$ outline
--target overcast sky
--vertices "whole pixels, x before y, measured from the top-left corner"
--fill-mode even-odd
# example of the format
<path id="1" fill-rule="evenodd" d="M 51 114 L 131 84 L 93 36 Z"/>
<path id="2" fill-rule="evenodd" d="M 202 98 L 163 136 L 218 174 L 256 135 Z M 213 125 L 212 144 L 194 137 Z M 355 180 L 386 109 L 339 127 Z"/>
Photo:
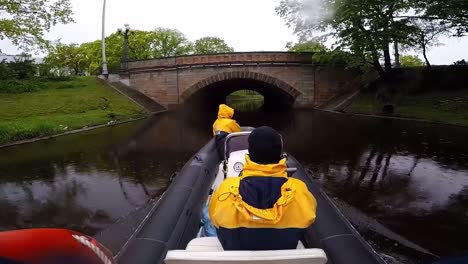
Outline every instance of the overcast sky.
<path id="1" fill-rule="evenodd" d="M 108 35 L 123 27 L 124 23 L 129 23 L 132 28 L 145 30 L 149 30 L 159 27 L 164 27 L 181 30 L 191 41 L 206 36 L 216 36 L 222 38 L 237 51 L 284 51 L 286 43 L 298 39 L 292 34 L 292 30 L 286 27 L 283 20 L 274 12 L 279 0 L 142 0 L 107 0 L 107 23 L 106 30 Z M 52 40 L 60 39 L 66 43 L 79 43 L 92 41 L 100 38 L 101 30 L 102 0 L 71 0 L 76 23 L 67 25 L 60 25 L 53 28 L 47 37 Z M 434 48 L 429 52 L 429 60 L 435 64 L 450 64 L 458 60 L 464 59 L 468 60 L 468 37 L 460 39 L 456 38 L 444 39 L 445 45 Z M 6 54 L 14 54 L 18 52 L 7 40 L 0 41 L 0 49 Z"/>

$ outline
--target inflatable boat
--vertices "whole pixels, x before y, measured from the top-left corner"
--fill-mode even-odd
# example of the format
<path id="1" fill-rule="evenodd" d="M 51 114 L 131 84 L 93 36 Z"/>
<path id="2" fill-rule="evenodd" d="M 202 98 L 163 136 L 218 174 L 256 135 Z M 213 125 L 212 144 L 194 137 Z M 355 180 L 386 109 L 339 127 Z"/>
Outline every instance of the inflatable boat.
<path id="1" fill-rule="evenodd" d="M 288 176 L 298 178 L 305 182 L 311 192 L 317 200 L 317 217 L 315 223 L 310 227 L 299 243 L 297 249 L 291 250 L 251 251 L 224 251 L 220 243 L 216 237 L 202 237 L 201 215 L 203 209 L 213 192 L 226 177 L 237 177 L 242 170 L 245 155 L 248 151 L 248 139 L 251 129 L 243 127 L 243 132 L 229 134 L 226 138 L 224 149 L 224 161 L 219 156 L 213 139 L 190 159 L 182 169 L 173 179 L 172 183 L 116 257 L 117 262 L 123 264 L 146 264 L 165 263 L 169 264 L 196 263 L 270 263 L 365 264 L 385 263 L 379 255 L 368 245 L 327 196 L 312 179 L 308 173 L 295 158 L 287 154 Z"/>

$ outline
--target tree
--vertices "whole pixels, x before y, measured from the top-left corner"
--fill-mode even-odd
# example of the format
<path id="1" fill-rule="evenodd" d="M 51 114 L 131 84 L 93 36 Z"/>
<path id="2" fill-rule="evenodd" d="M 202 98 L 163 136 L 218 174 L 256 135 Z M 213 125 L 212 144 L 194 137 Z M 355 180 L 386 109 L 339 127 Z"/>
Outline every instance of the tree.
<path id="1" fill-rule="evenodd" d="M 324 0 L 320 1 L 312 0 L 282 0 L 276 10 L 278 14 L 285 19 L 287 25 L 294 28 L 294 32 L 304 39 L 309 38 L 318 32 L 322 32 L 321 38 L 334 37 L 339 48 L 348 50 L 363 63 L 370 63 L 378 72 L 382 78 L 392 69 L 389 46 L 391 42 L 415 46 L 414 38 L 422 31 L 414 21 L 420 20 L 425 22 L 443 23 L 451 30 L 456 30 L 455 34 L 459 36 L 468 31 L 468 1 L 458 0 Z M 381 67 L 380 58 L 384 59 L 385 68 Z"/>
<path id="2" fill-rule="evenodd" d="M 352 56 L 347 52 L 343 51 L 339 49 L 329 50 L 324 44 L 319 41 L 313 40 L 308 41 L 300 41 L 295 44 L 291 43 L 287 43 L 286 47 L 289 51 L 301 53 L 302 52 L 310 52 L 314 53 L 313 56 L 313 60 L 315 64 L 330 65 L 332 64 L 349 65 L 352 60 Z"/>
<path id="3" fill-rule="evenodd" d="M 314 52 L 316 53 L 321 52 L 325 52 L 327 49 L 324 44 L 320 42 L 311 40 L 312 41 L 301 41 L 297 43 L 293 44 L 294 43 L 287 43 L 286 47 L 289 51 L 294 52 L 299 52 L 297 53 L 304 52 Z"/>
<path id="4" fill-rule="evenodd" d="M 70 0 L 0 0 L 0 39 L 8 39 L 24 50 L 30 50 L 34 47 L 44 48 L 48 42 L 44 38 L 44 32 L 50 30 L 51 26 L 58 24 L 65 24 L 73 22 Z"/>
<path id="5" fill-rule="evenodd" d="M 164 28 L 158 28 L 151 32 L 150 48 L 152 52 L 152 58 L 156 58 L 173 56 L 189 54 L 192 50 L 192 46 L 191 42 L 187 39 L 183 33 L 177 30 L 170 29 Z"/>
<path id="6" fill-rule="evenodd" d="M 408 0 L 323 0 L 319 9 L 330 10 L 334 10 L 334 14 L 330 11 L 324 13 L 329 15 L 317 19 L 308 17 L 303 10 L 309 1 L 301 0 L 282 0 L 277 9 L 279 15 L 286 19 L 287 25 L 294 27 L 294 31 L 302 37 L 306 37 L 317 32 L 326 32 L 320 38 L 335 37 L 339 48 L 349 50 L 353 54 L 363 63 L 372 64 L 383 78 L 386 71 L 391 70 L 391 65 L 389 45 L 392 41 L 396 41 L 400 43 L 405 43 L 408 33 L 415 29 L 402 20 L 395 21 L 394 16 L 400 12 L 405 12 L 409 10 Z M 380 63 L 380 59 L 383 56 L 385 63 L 385 70 Z"/>
<path id="7" fill-rule="evenodd" d="M 413 55 L 404 55 L 400 57 L 402 67 L 419 67 L 424 66 L 424 62 L 418 57 Z"/>
<path id="8" fill-rule="evenodd" d="M 133 31 L 129 38 L 129 47 L 131 59 L 149 59 L 189 54 L 192 52 L 192 43 L 187 39 L 183 33 L 177 30 L 162 28 L 158 28 L 153 31 Z"/>
<path id="9" fill-rule="evenodd" d="M 417 4 L 415 8 L 417 11 L 415 16 L 409 16 L 410 19 L 421 19 L 427 21 L 440 22 L 444 22 L 446 27 L 454 31 L 454 36 L 462 36 L 468 32 L 468 1 L 462 0 L 415 0 Z"/>
<path id="10" fill-rule="evenodd" d="M 195 41 L 194 45 L 193 46 L 193 54 L 208 54 L 225 53 L 232 52 L 235 50 L 227 44 L 226 44 L 224 40 L 216 37 L 204 37 Z"/>
<path id="11" fill-rule="evenodd" d="M 417 50 L 421 50 L 423 54 L 427 66 L 431 67 L 430 63 L 427 56 L 427 52 L 430 47 L 440 45 L 438 38 L 443 35 L 447 35 L 450 30 L 447 24 L 442 21 L 441 22 L 431 21 L 415 21 L 414 23 L 417 25 L 418 29 L 415 33 L 414 42 L 412 44 Z"/>
<path id="12" fill-rule="evenodd" d="M 54 69 L 59 72 L 59 76 L 61 71 L 71 71 L 75 75 L 80 75 L 85 74 L 88 70 L 89 63 L 87 59 L 85 50 L 77 44 L 64 44 L 58 43 L 53 46 L 49 51 L 49 55 L 45 58 L 44 62 Z"/>
<path id="13" fill-rule="evenodd" d="M 130 60 L 136 60 L 149 59 L 188 54 L 192 53 L 192 45 L 182 33 L 176 30 L 159 28 L 153 31 L 148 31 L 134 30 L 130 32 L 129 41 L 129 54 Z M 101 39 L 96 41 L 82 44 L 78 47 L 71 48 L 67 45 L 58 46 L 51 50 L 50 60 L 55 61 L 58 66 L 61 61 L 63 66 L 66 61 L 67 65 L 70 69 L 78 69 L 73 67 L 73 65 L 79 65 L 79 72 L 84 70 L 92 74 L 99 74 L 101 69 L 102 62 L 101 49 Z M 124 38 L 120 33 L 116 32 L 106 38 L 106 51 L 108 64 L 110 71 L 119 71 L 122 59 Z M 71 58 L 77 58 L 73 61 Z"/>

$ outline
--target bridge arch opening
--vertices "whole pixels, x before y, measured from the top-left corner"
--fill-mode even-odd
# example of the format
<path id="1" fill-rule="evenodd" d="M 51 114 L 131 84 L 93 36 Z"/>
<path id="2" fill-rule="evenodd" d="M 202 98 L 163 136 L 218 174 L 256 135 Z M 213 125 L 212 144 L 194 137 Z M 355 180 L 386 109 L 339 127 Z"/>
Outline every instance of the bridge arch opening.
<path id="1" fill-rule="evenodd" d="M 279 109 L 292 108 L 295 101 L 296 97 L 300 95 L 299 91 L 285 82 L 273 77 L 259 73 L 253 72 L 228 72 L 215 75 L 207 79 L 201 81 L 192 86 L 182 93 L 181 97 L 183 98 L 185 104 L 212 110 L 216 109 L 219 104 L 223 103 L 227 103 L 227 97 L 234 92 L 241 90 L 252 90 L 263 96 L 264 99 L 262 108 L 266 110 L 274 110 Z"/>
<path id="2" fill-rule="evenodd" d="M 240 112 L 252 112 L 258 110 L 263 107 L 264 103 L 264 96 L 257 92 L 252 90 L 246 89 L 242 89 L 244 90 L 239 90 L 232 93 L 227 96 L 226 101 L 227 104 L 235 109 Z"/>

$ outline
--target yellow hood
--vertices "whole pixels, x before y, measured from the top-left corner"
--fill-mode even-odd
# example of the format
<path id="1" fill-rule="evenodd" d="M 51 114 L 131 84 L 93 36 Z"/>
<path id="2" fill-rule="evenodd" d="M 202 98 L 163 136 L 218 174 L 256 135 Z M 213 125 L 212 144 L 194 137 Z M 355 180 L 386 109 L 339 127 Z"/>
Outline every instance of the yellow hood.
<path id="1" fill-rule="evenodd" d="M 234 109 L 224 104 L 221 104 L 219 107 L 218 118 L 232 118 L 234 114 Z"/>
<path id="2" fill-rule="evenodd" d="M 245 155 L 245 163 L 242 174 L 242 177 L 257 176 L 281 177 L 287 177 L 287 171 L 286 158 L 281 159 L 278 164 L 259 164 L 254 162 L 250 159 L 249 155 Z"/>

